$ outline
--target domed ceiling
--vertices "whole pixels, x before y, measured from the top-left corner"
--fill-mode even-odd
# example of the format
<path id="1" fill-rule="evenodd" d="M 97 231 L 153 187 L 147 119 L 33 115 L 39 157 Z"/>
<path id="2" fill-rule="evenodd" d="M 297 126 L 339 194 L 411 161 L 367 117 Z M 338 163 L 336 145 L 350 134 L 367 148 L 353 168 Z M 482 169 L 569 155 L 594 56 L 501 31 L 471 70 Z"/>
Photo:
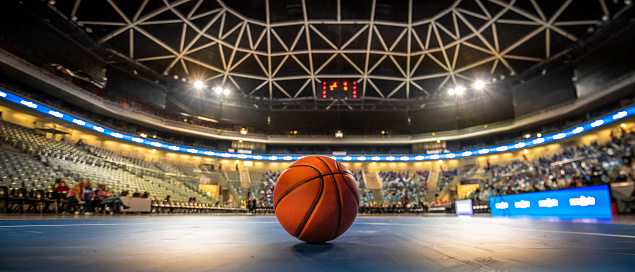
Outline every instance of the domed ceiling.
<path id="1" fill-rule="evenodd" d="M 415 99 L 426 99 L 446 95 L 450 89 L 460 85 L 468 87 L 478 79 L 491 84 L 522 72 L 565 51 L 609 20 L 626 5 L 623 1 L 599 0 L 580 1 L 542 0 L 505 1 L 501 0 L 427 1 L 401 0 L 278 0 L 175 0 L 56 0 L 52 6 L 87 31 L 95 35 L 99 42 L 160 73 L 191 82 L 200 78 L 209 86 L 221 86 L 254 98 L 302 103 L 314 103 L 338 100 L 355 108 L 384 103 L 398 103 Z M 331 90 L 335 83 L 342 93 L 344 81 L 349 92 L 334 99 Z"/>

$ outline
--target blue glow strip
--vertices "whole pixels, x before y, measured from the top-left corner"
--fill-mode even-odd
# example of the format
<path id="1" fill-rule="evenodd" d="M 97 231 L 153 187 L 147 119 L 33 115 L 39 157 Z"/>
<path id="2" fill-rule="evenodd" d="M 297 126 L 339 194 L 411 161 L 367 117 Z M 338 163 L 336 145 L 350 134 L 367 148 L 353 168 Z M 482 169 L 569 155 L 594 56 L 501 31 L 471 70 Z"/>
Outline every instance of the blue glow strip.
<path id="1" fill-rule="evenodd" d="M 526 140 L 506 145 L 448 153 L 428 155 L 428 154 L 404 156 L 327 156 L 339 161 L 352 162 L 402 162 L 425 161 L 462 158 L 466 157 L 498 153 L 522 149 L 536 146 L 568 138 L 577 134 L 610 124 L 624 118 L 635 114 L 635 105 L 620 111 L 570 129 L 538 138 Z M 0 90 L 0 98 L 31 109 L 97 132 L 112 137 L 122 140 L 150 146 L 154 148 L 205 156 L 232 159 L 242 159 L 264 161 L 294 161 L 307 156 L 293 155 L 266 155 L 231 153 L 214 151 L 174 145 L 138 137 L 104 128 L 92 123 L 58 111 L 5 91 Z"/>

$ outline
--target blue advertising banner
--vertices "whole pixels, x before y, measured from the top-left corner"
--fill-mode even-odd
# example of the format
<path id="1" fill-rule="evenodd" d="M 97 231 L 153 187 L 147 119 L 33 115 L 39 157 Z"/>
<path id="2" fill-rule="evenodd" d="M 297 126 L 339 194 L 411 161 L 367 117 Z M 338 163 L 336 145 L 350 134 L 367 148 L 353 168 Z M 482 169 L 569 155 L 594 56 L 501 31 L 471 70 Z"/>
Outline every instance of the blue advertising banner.
<path id="1" fill-rule="evenodd" d="M 612 214 L 609 191 L 608 185 L 595 186 L 530 193 L 514 195 L 498 196 L 490 198 L 491 212 L 492 216 L 533 216 L 548 217 L 571 218 L 598 218 L 605 219 L 612 218 Z"/>

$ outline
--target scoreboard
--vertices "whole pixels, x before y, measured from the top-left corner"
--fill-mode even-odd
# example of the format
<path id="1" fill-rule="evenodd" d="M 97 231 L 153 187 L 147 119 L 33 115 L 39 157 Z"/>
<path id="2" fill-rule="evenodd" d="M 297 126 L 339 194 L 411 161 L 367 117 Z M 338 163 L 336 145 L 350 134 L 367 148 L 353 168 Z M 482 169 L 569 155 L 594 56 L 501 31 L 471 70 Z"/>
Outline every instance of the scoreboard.
<path id="1" fill-rule="evenodd" d="M 353 80 L 326 80 L 322 82 L 322 98 L 324 99 L 328 98 L 341 99 L 358 99 L 357 86 L 357 81 Z"/>

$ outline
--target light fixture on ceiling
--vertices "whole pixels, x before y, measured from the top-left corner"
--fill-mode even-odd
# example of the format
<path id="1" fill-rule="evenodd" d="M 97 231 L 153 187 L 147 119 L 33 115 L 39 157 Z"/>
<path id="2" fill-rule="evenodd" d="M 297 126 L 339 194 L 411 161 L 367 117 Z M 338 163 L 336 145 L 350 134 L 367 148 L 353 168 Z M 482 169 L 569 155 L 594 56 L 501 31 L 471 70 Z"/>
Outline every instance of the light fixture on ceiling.
<path id="1" fill-rule="evenodd" d="M 474 82 L 473 87 L 477 90 L 482 90 L 484 88 L 485 84 L 485 82 L 481 80 L 478 80 Z"/>
<path id="2" fill-rule="evenodd" d="M 466 89 L 465 87 L 459 85 L 459 87 L 458 85 L 455 89 L 455 93 L 458 95 L 463 95 L 465 93 Z"/>
<path id="3" fill-rule="evenodd" d="M 194 87 L 197 89 L 199 89 L 203 88 L 204 84 L 201 80 L 196 80 L 194 83 Z"/>

